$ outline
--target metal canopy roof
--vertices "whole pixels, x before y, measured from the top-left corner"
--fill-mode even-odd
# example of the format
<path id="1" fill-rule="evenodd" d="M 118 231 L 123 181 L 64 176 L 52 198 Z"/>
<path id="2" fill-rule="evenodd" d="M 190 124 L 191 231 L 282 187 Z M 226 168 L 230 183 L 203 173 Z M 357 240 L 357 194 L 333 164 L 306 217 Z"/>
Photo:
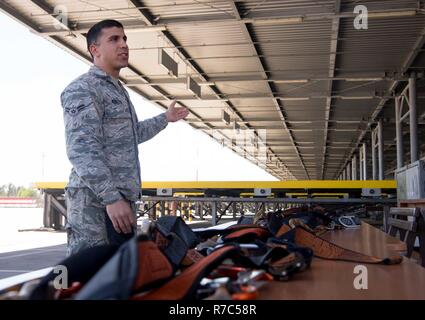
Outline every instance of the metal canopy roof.
<path id="1" fill-rule="evenodd" d="M 160 0 L 88 0 L 8 0 L 0 2 L 0 9 L 50 41 L 83 60 L 90 61 L 86 46 L 85 34 L 93 24 L 103 19 L 117 19 L 123 23 L 129 38 L 130 66 L 121 72 L 121 80 L 139 94 L 165 108 L 174 97 L 191 111 L 187 122 L 194 127 L 204 131 L 280 179 L 335 179 L 363 141 L 369 143 L 371 129 L 379 117 L 384 117 L 385 169 L 390 173 L 395 167 L 395 149 L 394 100 L 391 95 L 406 86 L 407 72 L 416 71 L 421 75 L 424 61 L 425 19 L 421 2 L 410 0 L 365 1 L 353 0 L 307 1 L 299 0 L 276 1 L 268 0 L 223 1 L 187 0 L 174 1 Z M 354 27 L 355 5 L 365 5 L 369 11 L 368 30 L 358 30 Z M 160 50 L 165 50 L 178 64 L 178 77 L 173 77 L 158 61 Z M 235 122 L 242 130 L 251 129 L 256 140 L 255 147 L 237 144 L 241 131 L 234 130 Z M 189 76 L 201 87 L 201 97 L 188 89 L 187 80 Z M 266 145 L 266 157 L 258 160 L 258 152 L 262 142 Z M 423 120 L 425 111 L 422 101 L 418 100 L 419 120 Z M 231 116 L 231 124 L 226 124 L 222 119 L 223 110 Z M 58 14 L 58 9 L 67 10 L 67 23 Z M 422 80 L 418 80 L 418 96 L 421 97 Z"/>

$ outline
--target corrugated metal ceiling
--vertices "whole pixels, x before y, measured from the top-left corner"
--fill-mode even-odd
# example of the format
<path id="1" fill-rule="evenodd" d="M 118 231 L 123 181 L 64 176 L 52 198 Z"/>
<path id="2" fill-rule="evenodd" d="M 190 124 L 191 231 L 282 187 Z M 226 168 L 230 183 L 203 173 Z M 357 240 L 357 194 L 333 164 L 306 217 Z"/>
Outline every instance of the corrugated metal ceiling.
<path id="1" fill-rule="evenodd" d="M 243 156 L 249 157 L 252 148 L 241 149 L 234 146 L 236 134 L 233 128 L 235 122 L 244 130 L 255 130 L 257 135 L 266 128 L 267 160 L 264 164 L 270 173 L 282 179 L 335 179 L 360 142 L 368 142 L 369 135 L 364 135 L 380 114 L 376 110 L 382 100 L 391 96 L 389 90 L 395 79 L 401 79 L 398 89 L 406 84 L 403 72 L 410 70 L 423 71 L 425 58 L 421 40 L 425 34 L 425 17 L 417 1 L 406 0 L 370 1 L 346 0 L 312 1 L 294 0 L 282 1 L 246 0 L 242 1 L 152 0 L 145 1 L 129 0 L 78 1 L 34 0 L 8 0 L 0 2 L 0 9 L 52 42 L 85 60 L 89 59 L 85 42 L 85 34 L 90 26 L 103 19 L 116 19 L 125 24 L 129 39 L 131 67 L 122 71 L 121 79 L 135 91 L 166 108 L 170 98 L 176 98 L 192 112 L 188 120 L 191 125 L 215 137 L 220 141 L 224 138 L 233 150 Z M 179 78 L 172 78 L 158 62 L 159 50 L 165 50 L 179 65 Z M 358 4 L 366 6 L 370 14 L 367 30 L 357 30 L 354 26 L 353 8 Z M 55 29 L 54 8 L 59 4 L 68 11 L 68 29 Z M 186 79 L 189 75 L 201 86 L 202 96 L 197 98 L 187 87 Z M 391 124 L 394 105 L 391 98 L 384 106 L 381 113 Z M 386 124 L 385 137 L 390 141 L 394 139 L 394 127 Z M 227 126 L 221 119 L 223 110 L 230 114 L 232 123 Z M 395 155 L 389 154 L 386 160 L 389 167 L 393 164 Z M 424 108 L 419 99 L 419 110 L 422 114 Z M 419 94 L 425 90 L 418 84 Z"/>

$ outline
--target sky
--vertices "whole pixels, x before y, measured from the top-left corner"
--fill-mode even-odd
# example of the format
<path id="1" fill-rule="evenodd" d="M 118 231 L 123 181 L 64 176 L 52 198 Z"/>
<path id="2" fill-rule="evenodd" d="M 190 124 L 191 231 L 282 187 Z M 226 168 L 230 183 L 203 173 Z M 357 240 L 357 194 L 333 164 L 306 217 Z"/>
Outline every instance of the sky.
<path id="1" fill-rule="evenodd" d="M 71 167 L 66 155 L 62 109 L 60 102 L 60 94 L 71 81 L 88 70 L 89 65 L 41 37 L 31 32 L 24 26 L 0 12 L 0 33 L 2 41 L 2 47 L 0 52 L 0 185 L 11 183 L 18 185 L 29 186 L 36 181 L 67 181 Z M 272 181 L 277 179 L 266 172 L 218 143 L 204 133 L 194 129 L 182 120 L 176 123 L 170 123 L 167 128 L 149 141 L 139 145 L 142 181 Z M 128 89 L 140 121 L 164 112 L 160 108 Z"/>

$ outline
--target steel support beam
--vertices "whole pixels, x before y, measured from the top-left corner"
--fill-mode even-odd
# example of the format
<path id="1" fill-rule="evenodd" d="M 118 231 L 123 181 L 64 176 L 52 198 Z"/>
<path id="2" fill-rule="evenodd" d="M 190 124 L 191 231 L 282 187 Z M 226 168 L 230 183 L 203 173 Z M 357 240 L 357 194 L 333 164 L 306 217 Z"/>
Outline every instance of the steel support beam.
<path id="1" fill-rule="evenodd" d="M 376 133 L 376 129 L 373 129 L 371 132 L 371 142 L 372 140 L 371 146 L 372 164 L 372 180 L 377 180 L 377 170 L 376 151 L 377 141 Z"/>
<path id="2" fill-rule="evenodd" d="M 321 169 L 321 175 L 320 179 L 324 179 L 325 174 L 326 158 L 327 147 L 328 129 L 331 110 L 332 99 L 331 97 L 333 89 L 333 82 L 331 79 L 328 83 L 327 90 L 329 92 L 329 96 L 326 100 L 325 111 L 325 117 L 323 147 L 323 151 Z M 338 44 L 339 27 L 340 23 L 340 17 L 336 17 L 332 19 L 332 31 L 330 47 L 330 52 L 333 52 L 330 55 L 329 68 L 329 72 L 328 74 L 329 78 L 333 78 L 335 75 L 336 55 Z M 335 14 L 339 14 L 341 5 L 340 0 L 336 0 L 334 6 L 334 10 Z"/>
<path id="3" fill-rule="evenodd" d="M 417 117 L 417 113 L 416 98 L 417 100 L 416 91 L 416 80 L 415 75 L 413 72 L 409 78 L 409 104 L 410 136 L 410 152 L 411 164 L 417 161 L 419 157 L 418 146 L 418 137 L 417 128 L 418 122 Z"/>
<path id="4" fill-rule="evenodd" d="M 328 81 L 344 81 L 351 82 L 374 81 L 408 81 L 408 77 L 396 77 L 382 76 L 382 74 L 362 74 L 356 73 L 352 75 L 340 75 L 336 77 L 308 77 L 310 78 L 300 77 L 296 78 L 292 77 L 284 77 L 270 76 L 266 79 L 260 76 L 246 75 L 241 74 L 237 75 L 229 76 L 224 73 L 218 73 L 214 76 L 210 76 L 208 82 L 199 81 L 198 84 L 202 86 L 211 86 L 217 83 L 236 82 L 244 82 L 263 81 L 286 84 L 304 84 L 309 82 Z M 151 83 L 147 83 L 136 78 L 129 76 L 127 83 L 128 86 L 148 85 L 185 84 L 187 80 L 186 78 L 176 78 L 178 79 L 160 77 L 151 75 Z M 263 71 L 267 73 L 284 73 L 285 71 L 280 70 L 272 71 L 274 70 Z M 258 71 L 253 71 L 249 74 L 263 74 Z M 197 73 L 193 74 L 187 74 L 197 78 Z"/>
<path id="5" fill-rule="evenodd" d="M 318 93 L 317 95 L 290 96 L 286 96 L 283 94 L 278 92 L 274 92 L 271 94 L 267 93 L 243 94 L 231 94 L 223 95 L 225 94 L 213 95 L 202 95 L 202 101 L 220 101 L 229 103 L 229 99 L 234 99 L 265 100 L 270 99 L 273 101 L 279 100 L 280 101 L 307 101 L 313 99 L 326 99 L 330 98 L 332 99 L 355 100 L 371 100 L 375 98 L 380 98 L 382 97 L 376 96 L 374 92 L 364 92 L 360 94 L 354 96 L 344 95 L 332 95 L 330 96 L 325 92 Z M 181 101 L 199 101 L 199 97 L 195 95 L 191 95 L 177 96 L 170 95 L 166 97 L 167 98 L 152 96 L 148 98 L 152 101 L 157 102 L 169 101 L 169 99 L 175 99 Z M 388 99 L 392 99 L 395 97 L 387 95 L 389 96 L 384 96 Z M 281 115 L 284 109 L 279 109 L 278 111 Z M 285 117 L 285 119 L 285 124 L 287 121 Z"/>
<path id="6" fill-rule="evenodd" d="M 66 50 L 70 50 L 74 53 L 79 57 L 84 57 L 87 61 L 91 62 L 91 59 L 84 53 L 72 47 L 68 44 L 58 37 L 54 36 L 48 36 L 42 33 L 32 25 L 28 25 L 33 31 L 42 36 L 53 40 Z M 53 13 L 54 9 L 46 2 L 42 0 L 30 0 L 35 4 L 42 9 L 47 13 Z M 137 75 L 139 80 L 140 81 L 145 84 L 152 82 L 147 76 L 142 74 L 141 72 L 131 65 L 129 65 L 129 69 Z M 157 85 L 150 86 L 164 98 L 161 102 L 168 102 L 172 99 L 169 94 Z M 264 169 L 271 174 L 275 176 L 281 176 L 281 174 L 276 173 L 274 169 L 268 167 Z M 204 121 L 198 114 L 189 108 L 190 113 L 195 117 L 201 121 Z M 133 88 L 136 92 L 147 99 L 150 99 L 137 88 Z M 68 25 L 73 26 L 78 25 L 73 21 L 68 21 Z M 212 125 L 208 123 L 204 123 L 209 129 L 213 129 Z M 0 5 L 0 9 L 10 11 L 10 9 Z M 79 34 L 78 29 L 76 32 L 74 28 L 67 32 L 71 32 Z M 167 108 L 163 103 L 159 103 L 160 106 L 165 109 Z M 214 138 L 208 131 L 205 131 L 206 134 Z M 243 156 L 234 150 L 232 149 L 237 155 Z M 125 83 L 127 82 L 126 79 L 120 79 Z M 187 107 L 187 106 L 179 101 L 181 105 Z M 26 24 L 26 19 L 22 21 Z M 284 165 L 284 170 L 288 170 L 287 169 Z M 65 29 L 69 26 L 63 26 Z M 252 162 L 256 165 L 258 163 Z M 138 23 L 140 24 L 140 20 Z"/>
<path id="7" fill-rule="evenodd" d="M 186 63 L 188 67 L 195 71 L 196 75 L 200 78 L 202 82 L 209 82 L 209 79 L 206 74 L 202 69 L 191 57 L 181 46 L 179 42 L 172 36 L 170 32 L 166 31 L 158 31 L 162 36 L 173 48 L 180 58 Z M 150 13 L 146 6 L 144 6 L 143 1 L 137 0 L 130 0 L 133 5 L 137 8 L 141 16 L 141 20 L 148 26 L 159 26 L 155 23 L 155 19 Z M 228 99 L 222 100 L 225 102 L 229 109 L 231 109 L 241 122 L 246 122 L 241 114 L 233 105 Z M 209 87 L 214 93 L 215 99 L 219 100 L 223 95 L 220 91 L 217 86 L 213 85 Z M 267 149 L 269 153 L 274 154 L 273 150 L 265 143 Z M 284 170 L 289 172 L 289 170 L 283 163 Z M 245 124 L 248 129 L 252 129 L 251 125 Z M 257 132 L 255 132 L 256 137 L 260 140 L 260 138 Z M 184 101 L 184 99 L 179 99 L 175 99 L 179 101 Z M 283 177 L 279 173 L 278 176 Z M 152 102 L 156 100 L 151 99 Z M 234 151 L 231 147 L 230 149 Z M 267 169 L 271 170 L 270 168 Z"/>
<path id="8" fill-rule="evenodd" d="M 389 99 L 387 98 L 382 98 L 378 104 L 374 111 L 371 115 L 370 120 L 367 126 L 359 135 L 357 142 L 349 154 L 346 160 L 342 165 L 342 169 L 348 161 L 359 145 L 363 141 L 366 134 L 375 122 L 382 110 L 384 106 Z M 405 73 L 409 68 L 418 55 L 421 51 L 425 43 L 425 28 L 423 28 L 421 32 L 419 37 L 408 54 L 404 62 L 401 69 L 401 74 Z M 395 92 L 395 91 L 400 83 L 400 81 L 394 81 L 389 88 L 388 92 Z"/>
<path id="9" fill-rule="evenodd" d="M 322 77 L 300 78 L 269 77 L 266 79 L 256 76 L 242 76 L 244 75 L 225 76 L 227 75 L 210 77 L 208 82 L 197 82 L 201 86 L 212 86 L 218 83 L 237 82 L 252 82 L 258 81 L 265 82 L 263 81 L 285 84 L 300 84 L 307 83 L 311 81 L 317 82 L 320 81 L 344 81 L 351 82 L 374 81 L 394 81 L 395 77 L 384 77 L 380 75 L 373 76 L 369 75 L 361 75 L 357 74 L 354 76 Z M 126 86 L 134 86 L 147 85 L 151 86 L 155 85 L 180 84 L 185 84 L 188 80 L 185 78 L 160 78 L 151 76 L 151 83 L 147 83 L 138 79 L 133 79 L 130 76 Z M 410 79 L 406 78 L 402 81 L 407 81 Z"/>
<path id="10" fill-rule="evenodd" d="M 352 180 L 352 170 L 351 166 L 352 164 L 350 161 L 347 166 L 347 180 Z"/>
<path id="11" fill-rule="evenodd" d="M 244 17 L 236 22 L 229 14 L 223 15 L 211 15 L 208 17 L 201 15 L 194 17 L 160 18 L 160 23 L 154 23 L 159 28 L 166 28 L 177 26 L 196 26 L 203 23 L 210 24 L 220 24 L 239 23 L 245 25 L 280 25 L 301 23 L 304 21 L 314 21 L 326 19 L 332 20 L 338 18 L 355 18 L 356 14 L 351 11 L 338 12 L 306 13 L 306 9 L 302 9 L 298 12 L 294 12 L 290 15 L 273 14 L 272 16 L 251 18 L 252 17 Z M 388 10 L 378 10 L 368 11 L 369 19 L 373 19 L 377 16 L 384 17 L 404 16 L 409 15 L 418 15 L 422 13 L 416 6 L 408 7 L 404 6 L 398 9 Z M 130 20 L 126 15 L 126 28 L 131 27 L 136 31 L 139 20 L 133 19 Z M 59 35 L 65 33 L 63 31 L 50 28 L 42 30 L 50 35 Z M 150 7 L 137 5 L 138 1 L 130 0 L 140 12 L 146 12 Z M 83 32 L 87 31 L 89 27 L 87 24 L 81 23 L 75 30 Z M 149 22 L 155 22 L 149 18 Z M 108 10 L 102 10 L 103 13 Z M 51 12 L 49 15 L 54 16 Z"/>
<path id="12" fill-rule="evenodd" d="M 402 123 L 401 119 L 402 111 L 402 100 L 401 102 L 402 97 L 396 97 L 395 102 L 395 115 L 396 135 L 396 139 L 397 161 L 397 169 L 399 169 L 404 166 L 402 165 L 404 164 L 403 157 L 403 144 Z"/>
<path id="13" fill-rule="evenodd" d="M 382 119 L 379 119 L 377 128 L 378 148 L 378 164 L 379 180 L 384 180 L 384 157 L 383 150 L 384 146 L 383 141 L 383 126 Z"/>
<path id="14" fill-rule="evenodd" d="M 68 20 L 68 23 L 66 26 L 55 18 L 53 18 L 54 8 L 44 0 L 31 0 L 32 2 L 47 13 L 51 15 L 54 20 L 59 22 L 61 26 L 67 30 L 72 30 L 67 26 L 76 25 L 78 24 L 74 21 Z M 84 57 L 87 61 L 91 62 L 91 60 L 86 54 L 75 49 L 66 44 L 63 40 L 58 37 L 54 36 L 46 36 L 41 33 L 36 31 L 37 33 L 46 38 L 51 39 L 58 43 L 61 46 L 71 51 L 81 57 Z M 133 66 L 129 64 L 128 68 L 138 76 L 140 81 L 144 83 L 149 83 L 150 79 L 145 75 L 143 74 Z M 170 95 L 165 91 L 161 88 L 157 86 L 151 86 L 157 92 L 164 98 L 163 102 L 167 102 L 171 101 Z M 200 116 L 188 108 L 191 114 L 197 118 L 201 120 L 203 119 Z M 147 99 L 149 98 L 136 88 L 135 91 L 142 96 Z M 167 109 L 163 104 L 159 103 L 162 108 Z M 125 83 L 126 83 L 125 79 L 121 79 Z M 212 125 L 206 124 L 209 125 L 212 129 Z M 73 31 L 79 33 L 78 31 Z M 181 105 L 185 106 L 184 104 Z"/>
<path id="15" fill-rule="evenodd" d="M 366 143 L 363 143 L 362 146 L 361 151 L 362 149 L 362 178 L 363 180 L 367 180 L 367 148 Z"/>
<path id="16" fill-rule="evenodd" d="M 287 122 L 287 118 L 281 101 L 274 97 L 276 90 L 272 82 L 267 82 L 267 86 L 271 94 L 273 103 L 279 113 L 281 119 L 284 127 L 287 132 L 290 139 L 293 145 L 295 151 L 299 159 L 300 163 L 304 169 L 307 179 L 310 178 L 303 159 L 298 148 L 293 135 L 289 127 Z M 257 46 L 253 44 L 254 40 L 250 31 L 246 24 L 240 24 L 241 30 L 246 40 L 252 44 L 248 45 L 251 47 L 252 54 L 258 56 L 262 55 Z M 233 0 L 229 4 L 231 5 L 233 13 L 235 17 L 238 22 L 242 21 L 243 19 L 240 14 L 239 9 L 237 5 Z M 262 58 L 258 57 L 259 67 L 260 65 L 260 71 L 263 71 L 262 77 L 266 80 L 269 78 L 266 72 L 264 72 L 267 68 L 265 61 Z"/>
<path id="17" fill-rule="evenodd" d="M 6 15 L 18 22 L 23 23 L 29 28 L 31 32 L 39 33 L 40 32 L 40 28 L 29 19 L 23 15 L 19 13 L 16 9 L 9 5 L 4 1 L 0 1 L 0 11 L 4 12 Z"/>
<path id="18" fill-rule="evenodd" d="M 360 148 L 359 151 L 359 167 L 358 165 L 359 171 L 359 180 L 364 180 L 363 175 L 363 167 L 362 152 L 362 148 Z"/>

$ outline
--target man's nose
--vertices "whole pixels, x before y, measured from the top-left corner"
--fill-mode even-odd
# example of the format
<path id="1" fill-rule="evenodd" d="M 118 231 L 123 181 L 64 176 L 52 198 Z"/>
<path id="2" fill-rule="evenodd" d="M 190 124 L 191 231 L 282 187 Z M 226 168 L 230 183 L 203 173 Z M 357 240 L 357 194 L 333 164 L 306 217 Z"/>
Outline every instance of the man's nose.
<path id="1" fill-rule="evenodd" d="M 125 40 L 123 39 L 121 39 L 120 43 L 120 47 L 123 48 L 128 49 L 128 46 Z"/>

